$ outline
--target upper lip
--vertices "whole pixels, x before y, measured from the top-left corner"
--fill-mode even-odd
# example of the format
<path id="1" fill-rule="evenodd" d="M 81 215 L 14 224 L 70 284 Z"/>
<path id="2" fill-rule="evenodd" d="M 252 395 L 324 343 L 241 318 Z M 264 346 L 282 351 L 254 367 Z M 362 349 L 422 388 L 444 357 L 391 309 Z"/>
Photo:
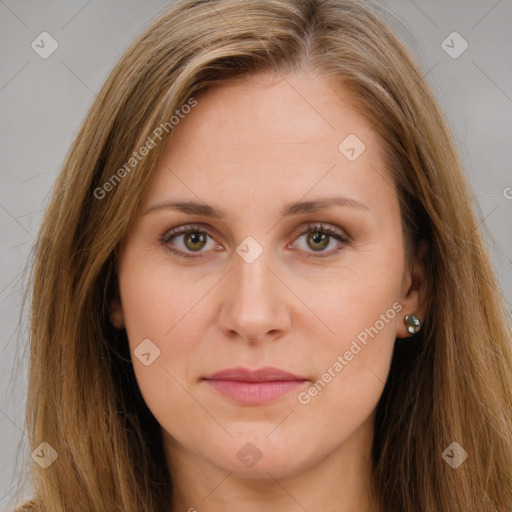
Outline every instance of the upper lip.
<path id="1" fill-rule="evenodd" d="M 237 367 L 235 368 L 225 369 L 214 373 L 203 378 L 207 380 L 227 380 L 234 381 L 257 382 L 284 381 L 302 381 L 307 379 L 275 367 L 266 367 L 253 370 L 242 367 Z"/>

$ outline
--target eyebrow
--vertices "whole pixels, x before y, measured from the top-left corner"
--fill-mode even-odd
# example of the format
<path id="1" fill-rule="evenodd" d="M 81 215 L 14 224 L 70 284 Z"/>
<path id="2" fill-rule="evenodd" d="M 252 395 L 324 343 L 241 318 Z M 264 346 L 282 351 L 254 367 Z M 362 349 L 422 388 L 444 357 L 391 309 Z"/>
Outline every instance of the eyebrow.
<path id="1" fill-rule="evenodd" d="M 348 206 L 356 209 L 365 210 L 370 210 L 367 206 L 360 202 L 346 197 L 338 196 L 332 196 L 314 200 L 289 203 L 281 210 L 281 216 L 283 217 L 305 213 L 314 212 L 336 206 Z M 197 215 L 222 219 L 226 218 L 227 214 L 224 210 L 202 203 L 190 201 L 165 201 L 157 203 L 151 206 L 144 211 L 142 215 L 146 215 L 156 210 L 169 209 L 177 210 L 190 215 Z"/>

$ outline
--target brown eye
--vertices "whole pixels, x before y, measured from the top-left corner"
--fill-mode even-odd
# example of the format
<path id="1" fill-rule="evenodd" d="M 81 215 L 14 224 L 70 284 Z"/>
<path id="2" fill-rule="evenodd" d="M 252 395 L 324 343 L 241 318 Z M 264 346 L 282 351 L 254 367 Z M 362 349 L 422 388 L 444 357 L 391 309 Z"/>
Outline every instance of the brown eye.
<path id="1" fill-rule="evenodd" d="M 329 235 L 319 232 L 313 232 L 308 234 L 307 239 L 308 244 L 312 249 L 316 251 L 323 250 L 328 247 L 330 239 Z"/>
<path id="2" fill-rule="evenodd" d="M 324 257 L 331 256 L 339 252 L 349 241 L 348 237 L 344 235 L 343 231 L 334 228 L 323 224 L 311 224 L 307 226 L 307 230 L 300 235 L 299 240 L 303 238 L 305 239 L 304 248 L 299 243 L 299 249 L 308 254 L 307 257 Z M 335 246 L 330 250 L 325 250 L 331 245 Z M 317 253 L 316 255 L 311 253 Z"/>
<path id="3" fill-rule="evenodd" d="M 192 251 L 197 251 L 202 249 L 206 243 L 206 239 L 207 235 L 201 232 L 191 232 L 193 233 L 188 233 L 184 235 L 184 243 L 186 247 Z"/>
<path id="4" fill-rule="evenodd" d="M 213 238 L 207 230 L 197 225 L 183 225 L 168 231 L 158 239 L 168 249 L 172 252 L 180 256 L 187 257 L 199 257 L 204 253 L 208 252 L 208 243 L 211 243 L 210 250 L 217 246 Z"/>

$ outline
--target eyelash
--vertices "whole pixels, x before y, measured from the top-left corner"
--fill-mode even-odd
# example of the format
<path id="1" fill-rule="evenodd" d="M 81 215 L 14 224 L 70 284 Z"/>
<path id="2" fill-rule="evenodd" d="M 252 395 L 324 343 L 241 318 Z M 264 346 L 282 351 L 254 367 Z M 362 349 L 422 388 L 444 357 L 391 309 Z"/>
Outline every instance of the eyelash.
<path id="1" fill-rule="evenodd" d="M 199 251 L 197 256 L 193 256 L 189 253 L 174 249 L 168 246 L 169 242 L 174 238 L 180 235 L 184 235 L 192 233 L 197 233 L 206 234 L 212 238 L 214 238 L 208 228 L 195 224 L 191 224 L 187 225 L 184 225 L 165 232 L 159 239 L 159 242 L 166 246 L 169 250 L 180 257 L 193 258 L 201 257 Z M 348 237 L 343 236 L 339 231 L 327 225 L 320 223 L 312 223 L 307 225 L 307 228 L 299 234 L 297 238 L 299 238 L 306 234 L 312 232 L 324 234 L 341 242 L 342 246 L 346 245 L 349 241 Z M 330 250 L 327 254 L 320 252 L 315 255 L 311 254 L 305 257 L 312 257 L 316 258 L 320 257 L 328 257 L 339 252 L 341 248 L 337 250 Z"/>

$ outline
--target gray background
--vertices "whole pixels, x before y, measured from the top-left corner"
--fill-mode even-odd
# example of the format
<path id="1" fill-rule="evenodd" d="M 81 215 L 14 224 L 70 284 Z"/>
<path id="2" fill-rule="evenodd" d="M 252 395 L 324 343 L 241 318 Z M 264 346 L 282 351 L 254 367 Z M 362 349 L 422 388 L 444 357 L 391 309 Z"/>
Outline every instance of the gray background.
<path id="1" fill-rule="evenodd" d="M 0 510 L 6 510 L 12 491 L 14 472 L 28 469 L 14 466 L 17 444 L 22 441 L 22 460 L 31 460 L 24 424 L 27 358 L 21 350 L 27 325 L 22 323 L 22 332 L 17 330 L 24 270 L 53 184 L 68 149 L 86 112 L 109 72 L 130 42 L 168 2 L 160 1 L 83 0 L 38 2 L 31 1 L 0 0 L 1 67 L 0 84 L 1 139 L 0 168 L 0 430 Z M 381 2 L 401 18 L 408 29 L 398 28 L 401 34 L 418 58 L 450 121 L 477 197 L 482 223 L 487 226 L 497 245 L 492 251 L 496 269 L 501 279 L 509 305 L 512 300 L 512 58 L 512 4 L 510 0 L 432 1 L 386 0 Z M 58 48 L 48 59 L 42 59 L 30 45 L 43 32 L 48 32 L 58 43 Z M 470 44 L 468 48 L 459 58 L 452 58 L 440 45 L 455 30 Z M 455 50 L 461 47 L 456 40 Z"/>

